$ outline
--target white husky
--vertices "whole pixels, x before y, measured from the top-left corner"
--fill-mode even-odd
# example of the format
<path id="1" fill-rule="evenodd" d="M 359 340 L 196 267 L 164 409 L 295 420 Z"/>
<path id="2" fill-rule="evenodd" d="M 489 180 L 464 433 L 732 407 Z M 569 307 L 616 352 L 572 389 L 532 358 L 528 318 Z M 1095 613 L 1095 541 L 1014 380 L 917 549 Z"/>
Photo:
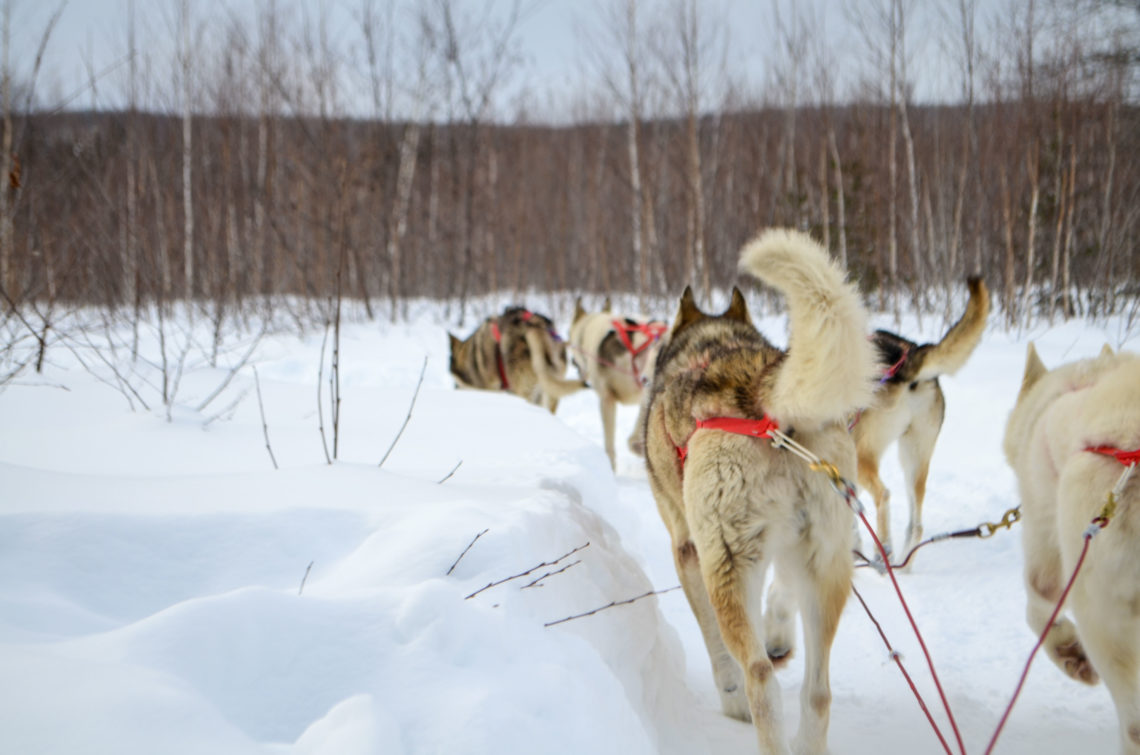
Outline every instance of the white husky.
<path id="1" fill-rule="evenodd" d="M 1021 389 L 1003 438 L 1005 454 L 1017 477 L 1021 501 L 1029 627 L 1040 636 L 1082 552 L 1084 532 L 1104 508 L 1109 494 L 1140 446 L 1140 355 L 1103 351 L 1099 357 L 1047 370 L 1030 344 Z M 1070 677 L 1093 685 L 1102 676 L 1117 708 L 1122 753 L 1140 755 L 1140 473 L 1138 469 L 1124 488 L 1106 528 L 1090 541 L 1087 556 L 1066 603 L 1076 623 L 1062 616 L 1050 627 L 1043 646 L 1050 657 Z"/>

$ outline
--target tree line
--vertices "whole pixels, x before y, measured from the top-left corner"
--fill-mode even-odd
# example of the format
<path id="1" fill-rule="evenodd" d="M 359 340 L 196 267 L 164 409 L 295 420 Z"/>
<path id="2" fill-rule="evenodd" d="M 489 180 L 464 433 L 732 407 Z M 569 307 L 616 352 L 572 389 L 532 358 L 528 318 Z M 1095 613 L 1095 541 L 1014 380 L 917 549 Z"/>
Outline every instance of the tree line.
<path id="1" fill-rule="evenodd" d="M 598 35 L 612 55 L 589 96 L 566 123 L 543 124 L 526 108 L 506 118 L 491 105 L 512 64 L 517 17 L 507 16 L 475 36 L 449 0 L 425 2 L 404 73 L 382 69 L 385 16 L 366 0 L 358 17 L 374 111 L 366 116 L 337 112 L 339 77 L 319 25 L 291 38 L 275 2 L 263 3 L 254 28 L 227 27 L 221 52 L 207 60 L 194 57 L 188 0 L 178 0 L 184 42 L 172 89 L 164 90 L 132 67 L 127 108 L 69 111 L 40 106 L 5 80 L 0 228 L 0 285 L 7 308 L 88 305 L 131 311 L 187 299 L 233 312 L 272 307 L 285 297 L 358 299 L 372 316 L 397 319 L 409 300 L 424 297 L 457 303 L 461 320 L 469 300 L 487 293 L 549 291 L 628 294 L 644 303 L 692 284 L 705 297 L 735 283 L 737 250 L 760 228 L 779 224 L 810 230 L 846 265 L 871 299 L 888 308 L 905 301 L 926 310 L 943 308 L 967 274 L 985 274 L 1008 323 L 1044 317 L 1136 312 L 1140 302 L 1140 113 L 1133 96 L 1134 58 L 1081 37 L 1043 52 L 1040 15 L 1080 9 L 1084 2 L 1034 5 L 1008 19 L 1008 44 L 985 55 L 970 45 L 974 1 L 946 3 L 960 23 L 963 87 L 957 102 L 915 104 L 906 44 L 908 2 L 883 0 L 862 18 L 865 43 L 876 51 L 879 68 L 840 98 L 825 53 L 810 49 L 810 24 L 794 15 L 777 16 L 777 37 L 788 54 L 774 62 L 762 92 L 745 95 L 717 63 L 715 22 L 695 0 L 676 0 L 656 27 L 642 32 L 644 7 L 634 0 L 616 1 Z M 387 106 L 398 83 L 413 111 L 400 118 Z M 709 80 L 720 78 L 720 100 L 708 103 Z M 144 92 L 180 92 L 161 105 Z"/>

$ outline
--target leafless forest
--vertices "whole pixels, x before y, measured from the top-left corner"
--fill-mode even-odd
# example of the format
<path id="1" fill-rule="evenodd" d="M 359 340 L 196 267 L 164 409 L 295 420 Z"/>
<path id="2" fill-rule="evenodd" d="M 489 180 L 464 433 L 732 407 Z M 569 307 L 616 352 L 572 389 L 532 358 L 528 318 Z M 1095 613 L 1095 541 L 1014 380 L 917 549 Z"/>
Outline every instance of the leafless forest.
<path id="1" fill-rule="evenodd" d="M 165 3 L 175 65 L 157 66 L 141 51 L 139 9 L 123 31 L 123 64 L 114 71 L 125 105 L 114 109 L 86 109 L 82 95 L 63 106 L 35 90 L 39 59 L 20 77 L 4 56 L 0 276 L 5 316 L 45 330 L 49 312 L 91 306 L 122 313 L 190 300 L 215 313 L 271 313 L 284 302 L 355 299 L 374 317 L 398 319 L 412 298 L 447 300 L 464 312 L 470 299 L 492 292 L 614 292 L 645 302 L 692 285 L 705 296 L 734 283 L 737 249 L 758 228 L 775 224 L 807 228 L 827 244 L 878 306 L 912 305 L 937 312 L 968 273 L 985 273 L 1006 321 L 1136 312 L 1140 298 L 1140 110 L 1137 105 L 1139 3 L 1122 0 L 1027 0 L 1000 14 L 979 0 L 928 0 L 924 11 L 941 19 L 938 42 L 959 83 L 941 103 L 915 102 L 912 1 L 866 0 L 844 6 L 851 41 L 864 62 L 860 75 L 843 77 L 835 53 L 812 39 L 811 20 L 773 1 L 770 63 L 748 87 L 725 65 L 726 24 L 699 0 L 616 0 L 590 7 L 583 56 L 593 87 L 562 100 L 554 118 L 543 110 L 541 92 L 503 104 L 501 93 L 518 85 L 521 5 L 502 4 L 493 19 L 474 14 L 476 3 L 432 0 L 401 8 L 383 0 L 354 0 L 352 40 L 331 37 L 321 11 L 263 0 L 249 16 L 194 17 L 190 0 Z M 49 50 L 52 29 L 12 29 L 6 13 L 3 35 L 36 35 Z"/>

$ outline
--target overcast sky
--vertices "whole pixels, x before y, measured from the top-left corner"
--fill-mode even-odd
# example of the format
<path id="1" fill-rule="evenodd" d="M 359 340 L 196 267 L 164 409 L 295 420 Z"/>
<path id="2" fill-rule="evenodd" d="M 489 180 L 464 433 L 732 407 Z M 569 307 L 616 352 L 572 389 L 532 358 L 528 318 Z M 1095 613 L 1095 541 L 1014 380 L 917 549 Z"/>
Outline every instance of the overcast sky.
<path id="1" fill-rule="evenodd" d="M 51 37 L 37 82 L 38 102 L 46 107 L 113 108 L 123 106 L 128 0 L 67 0 Z M 616 0 L 527 0 L 527 11 L 514 36 L 524 59 L 498 107 L 509 111 L 524 90 L 532 108 L 568 108 L 567 100 L 585 91 L 603 90 L 596 69 L 597 48 L 583 43 L 586 38 L 598 39 L 603 7 L 612 6 Z M 757 91 L 771 74 L 778 51 L 773 21 L 774 0 L 698 0 L 702 11 L 726 23 L 729 68 L 734 78 Z M 910 73 L 917 101 L 957 98 L 961 89 L 960 69 L 945 49 L 955 41 L 938 7 L 957 5 L 945 0 L 929 0 L 909 4 L 908 39 Z M 866 39 L 853 28 L 847 7 L 882 8 L 884 0 L 777 0 L 786 15 L 792 7 L 819 24 L 814 35 L 834 62 L 834 73 L 841 90 L 871 70 Z M 172 81 L 171 60 L 175 45 L 178 0 L 135 0 L 139 15 L 139 37 L 153 81 Z M 60 0 L 6 0 L 12 4 L 12 63 L 19 78 L 28 79 L 47 20 L 61 4 Z M 330 39 L 359 51 L 360 29 L 355 19 L 362 0 L 277 0 L 282 7 L 302 5 L 314 16 L 324 7 L 330 20 Z M 266 0 L 191 0 L 192 14 L 196 22 L 211 22 L 230 14 L 251 14 Z M 472 14 L 489 5 L 502 10 L 510 0 L 457 0 L 457 8 Z M 981 0 L 978 13 L 992 20 L 1010 0 Z M 638 0 L 646 15 L 659 14 L 675 0 Z M 365 99 L 366 85 L 358 81 L 360 93 L 345 96 L 344 109 L 354 110 L 353 98 Z M 407 19 L 417 0 L 395 0 Z M 94 89 L 88 84 L 88 68 L 100 73 Z M 206 27 L 217 31 L 222 24 L 206 23 Z M 717 94 L 706 93 L 716 103 Z M 979 30 L 987 23 L 980 17 Z"/>

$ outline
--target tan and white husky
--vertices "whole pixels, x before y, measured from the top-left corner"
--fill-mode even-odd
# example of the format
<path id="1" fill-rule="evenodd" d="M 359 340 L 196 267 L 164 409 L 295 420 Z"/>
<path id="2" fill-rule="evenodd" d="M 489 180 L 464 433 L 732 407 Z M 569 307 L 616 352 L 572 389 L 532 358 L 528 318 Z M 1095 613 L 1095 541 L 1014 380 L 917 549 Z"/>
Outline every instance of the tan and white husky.
<path id="1" fill-rule="evenodd" d="M 1020 495 L 1028 622 L 1035 635 L 1042 634 L 1083 549 L 1085 531 L 1100 514 L 1127 463 L 1140 463 L 1140 355 L 1104 350 L 1100 356 L 1047 370 L 1030 344 L 1020 394 L 1005 426 L 1004 453 L 1016 476 Z M 1092 685 L 1103 678 L 1114 702 L 1118 718 L 1122 753 L 1140 755 L 1140 468 L 1126 484 L 1106 527 L 1090 540 L 1087 555 L 1065 605 L 1074 620 L 1061 615 L 1045 636 L 1044 648 L 1051 659 L 1070 677 Z"/>
<path id="2" fill-rule="evenodd" d="M 586 313 L 579 298 L 576 302 L 574 316 L 569 333 L 570 354 L 581 375 L 598 395 L 602 422 L 605 448 L 612 467 L 616 468 L 615 427 L 618 404 L 631 405 L 641 403 L 662 336 L 667 328 L 666 323 L 640 316 L 612 314 L 608 298 L 600 312 Z M 640 454 L 639 427 L 635 428 L 629 440 L 630 449 Z"/>
<path id="3" fill-rule="evenodd" d="M 468 339 L 460 339 L 449 333 L 450 357 L 449 369 L 458 387 L 511 392 L 554 413 L 559 399 L 586 387 L 582 380 L 566 378 L 566 345 L 556 336 L 551 319 L 521 307 L 508 307 L 500 316 L 487 318 Z"/>
<path id="4" fill-rule="evenodd" d="M 854 444 L 847 427 L 848 416 L 870 402 L 878 373 L 861 298 L 818 243 L 796 231 L 768 230 L 743 248 L 739 266 L 782 292 L 788 301 L 790 340 L 786 353 L 773 346 L 753 327 L 742 295 L 735 289 L 729 310 L 716 317 L 701 313 L 687 288 L 656 366 L 646 418 L 646 456 L 650 485 L 671 538 L 676 570 L 704 636 L 725 713 L 753 722 L 762 753 L 787 753 L 780 694 L 773 668 L 792 651 L 796 607 L 801 610 L 806 651 L 797 750 L 807 753 L 825 753 L 830 709 L 829 654 L 852 580 L 852 513 L 825 476 L 766 440 L 715 428 L 736 422 L 759 428 L 771 421 L 852 479 L 856 469 Z M 775 581 L 762 610 L 765 574 L 774 565 Z"/>
<path id="5" fill-rule="evenodd" d="M 973 277 L 968 280 L 969 298 L 964 314 L 937 343 L 919 344 L 886 330 L 877 330 L 872 337 L 883 373 L 874 403 L 858 416 L 853 427 L 857 451 L 859 485 L 869 491 L 876 505 L 877 516 L 876 533 L 889 554 L 891 550 L 889 491 L 878 475 L 880 459 L 888 447 L 897 441 L 899 458 L 906 483 L 910 511 L 904 550 L 904 557 L 923 538 L 922 511 L 929 468 L 934 449 L 945 416 L 945 400 L 938 377 L 955 373 L 965 364 L 983 336 L 990 306 L 988 289 L 981 278 Z"/>

